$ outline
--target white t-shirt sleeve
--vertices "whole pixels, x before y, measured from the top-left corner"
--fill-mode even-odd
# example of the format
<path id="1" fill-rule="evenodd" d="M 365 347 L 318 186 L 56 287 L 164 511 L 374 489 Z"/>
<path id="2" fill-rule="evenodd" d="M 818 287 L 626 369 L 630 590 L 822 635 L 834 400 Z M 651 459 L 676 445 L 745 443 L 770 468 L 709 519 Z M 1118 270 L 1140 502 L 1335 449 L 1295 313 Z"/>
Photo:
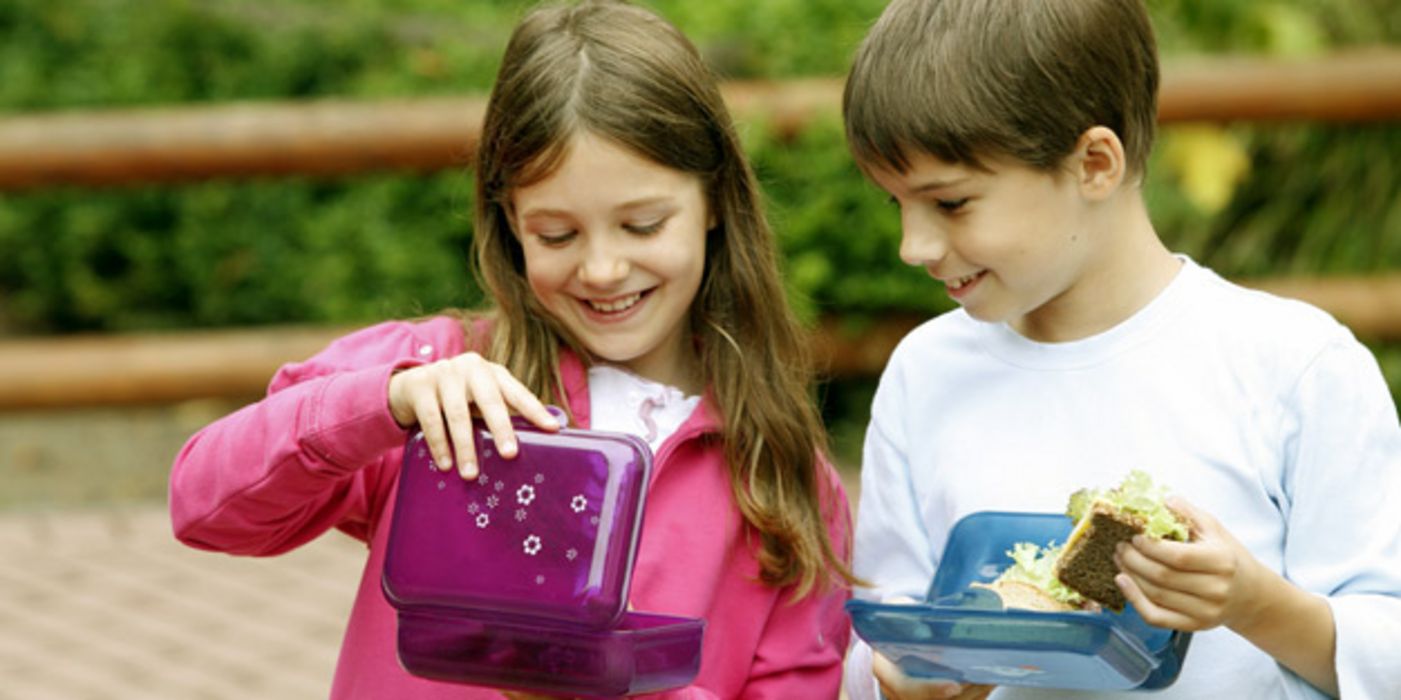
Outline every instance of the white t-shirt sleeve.
<path id="1" fill-rule="evenodd" d="M 861 488 L 855 533 L 853 566 L 855 574 L 873 586 L 856 588 L 855 597 L 867 600 L 886 601 L 901 597 L 923 599 L 932 580 L 935 568 L 923 515 L 919 509 L 910 469 L 905 432 L 909 419 L 899 363 L 893 359 L 883 376 L 874 401 L 864 444 L 861 471 Z M 854 634 L 845 667 L 845 688 L 850 700 L 878 700 L 881 696 L 872 671 L 873 649 Z"/>
<path id="2" fill-rule="evenodd" d="M 854 595 L 859 598 L 878 601 L 900 596 L 922 599 L 927 593 L 935 568 L 925 522 L 926 515 L 919 508 L 908 452 L 905 426 L 909 424 L 908 404 L 903 395 L 904 384 L 899 365 L 893 362 L 882 379 L 875 398 L 865 439 L 861 469 L 861 489 L 855 533 L 853 567 L 856 575 L 873 585 L 869 588 L 859 587 Z"/>
<path id="3" fill-rule="evenodd" d="M 1336 665 L 1342 697 L 1401 698 L 1401 508 L 1386 502 L 1401 494 L 1401 435 L 1396 408 L 1375 360 L 1368 349 L 1343 332 L 1344 336 L 1326 345 L 1303 372 L 1283 411 L 1283 487 L 1287 502 L 1288 536 L 1284 554 L 1285 575 L 1304 589 L 1328 596 L 1337 629 Z"/>

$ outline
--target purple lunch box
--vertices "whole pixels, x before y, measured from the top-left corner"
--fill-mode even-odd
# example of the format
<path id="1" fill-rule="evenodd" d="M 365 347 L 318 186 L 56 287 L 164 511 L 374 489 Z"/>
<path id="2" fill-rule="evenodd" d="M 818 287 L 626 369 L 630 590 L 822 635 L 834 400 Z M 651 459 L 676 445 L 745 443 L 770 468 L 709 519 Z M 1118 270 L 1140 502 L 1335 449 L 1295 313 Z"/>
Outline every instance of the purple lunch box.
<path id="1" fill-rule="evenodd" d="M 651 468 L 651 452 L 644 442 L 632 435 L 565 428 L 550 434 L 516 419 L 519 454 L 509 461 L 496 453 L 489 432 L 477 422 L 474 436 L 480 470 L 477 478 L 466 482 L 454 471 L 439 471 L 419 433 L 406 442 L 382 579 L 383 592 L 398 612 L 398 653 L 401 664 L 412 674 L 433 679 L 554 694 L 612 697 L 676 688 L 690 683 L 699 670 L 703 620 L 627 611 L 627 598 Z"/>

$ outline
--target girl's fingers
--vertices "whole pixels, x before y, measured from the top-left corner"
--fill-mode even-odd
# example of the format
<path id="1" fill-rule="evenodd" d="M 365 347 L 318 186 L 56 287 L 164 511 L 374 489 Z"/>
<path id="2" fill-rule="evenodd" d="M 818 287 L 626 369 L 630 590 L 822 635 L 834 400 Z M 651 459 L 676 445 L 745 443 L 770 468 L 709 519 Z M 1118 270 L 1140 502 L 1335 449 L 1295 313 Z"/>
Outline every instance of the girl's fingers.
<path id="1" fill-rule="evenodd" d="M 467 378 L 471 401 L 475 404 L 479 414 L 492 436 L 498 452 L 506 459 L 516 456 L 517 446 L 509 409 L 502 395 L 502 389 L 486 362 L 478 357 L 469 357 L 469 371 Z"/>
<path id="2" fill-rule="evenodd" d="M 417 422 L 424 435 L 425 441 L 438 468 L 445 471 L 451 468 L 454 464 L 440 408 L 435 396 L 425 391 L 414 394 L 412 402 Z"/>
<path id="3" fill-rule="evenodd" d="M 475 478 L 476 472 L 472 417 L 464 380 L 454 372 L 444 371 L 439 373 L 436 389 L 441 412 L 446 424 L 446 432 L 450 439 L 459 471 L 464 478 Z"/>
<path id="4" fill-rule="evenodd" d="M 562 427 L 556 418 L 538 398 L 505 368 L 499 365 L 492 365 L 498 385 L 513 408 L 522 416 L 538 427 L 547 430 L 556 430 Z"/>

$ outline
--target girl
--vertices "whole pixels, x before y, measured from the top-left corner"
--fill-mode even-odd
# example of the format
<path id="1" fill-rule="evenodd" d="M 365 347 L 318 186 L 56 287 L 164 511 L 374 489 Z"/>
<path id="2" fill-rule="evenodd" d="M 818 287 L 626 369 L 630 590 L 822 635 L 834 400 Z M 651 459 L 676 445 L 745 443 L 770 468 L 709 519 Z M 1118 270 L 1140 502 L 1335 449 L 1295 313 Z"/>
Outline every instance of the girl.
<path id="1" fill-rule="evenodd" d="M 514 410 L 545 429 L 554 426 L 539 397 L 566 408 L 577 426 L 634 432 L 652 444 L 656 459 L 629 601 L 637 609 L 706 619 L 701 671 L 693 685 L 667 695 L 676 698 L 837 697 L 848 632 L 842 605 L 847 596 L 848 511 L 842 486 L 822 454 L 822 428 L 807 393 L 810 376 L 802 335 L 785 303 L 772 238 L 761 212 L 756 186 L 711 73 L 679 31 L 652 13 L 622 3 L 586 2 L 575 7 L 539 9 L 525 18 L 511 37 L 489 104 L 479 147 L 475 246 L 478 269 L 496 307 L 488 314 L 388 323 L 353 333 L 311 359 L 280 369 L 266 398 L 203 429 L 181 450 L 171 475 L 171 508 L 177 537 L 193 547 L 264 556 L 290 550 L 333 527 L 367 542 L 370 552 L 342 647 L 332 698 L 495 698 L 497 691 L 427 681 L 406 674 L 395 661 L 395 616 L 379 589 L 385 542 L 406 431 L 421 427 L 439 466 L 471 479 L 478 472 L 468 431 L 473 411 L 483 418 L 503 456 L 516 453 L 508 415 Z"/>

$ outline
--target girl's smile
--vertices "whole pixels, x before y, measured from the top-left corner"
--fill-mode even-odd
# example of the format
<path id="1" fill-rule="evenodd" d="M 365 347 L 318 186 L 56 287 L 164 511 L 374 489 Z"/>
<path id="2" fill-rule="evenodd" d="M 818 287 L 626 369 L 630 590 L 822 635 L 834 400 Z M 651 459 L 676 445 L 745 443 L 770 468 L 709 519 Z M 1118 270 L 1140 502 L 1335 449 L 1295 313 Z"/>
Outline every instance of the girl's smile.
<path id="1" fill-rule="evenodd" d="M 631 317 L 651 290 L 647 290 L 609 299 L 586 299 L 581 301 L 601 322 L 621 322 Z"/>
<path id="2" fill-rule="evenodd" d="M 710 217 L 702 181 L 697 176 L 662 166 L 608 139 L 582 131 L 571 138 L 564 157 L 548 177 L 512 192 L 512 222 L 524 255 L 526 277 L 532 291 L 544 307 L 596 358 L 618 364 L 648 379 L 691 390 L 699 389 L 691 379 L 696 362 L 689 331 L 690 310 L 704 274 L 706 234 Z"/>

